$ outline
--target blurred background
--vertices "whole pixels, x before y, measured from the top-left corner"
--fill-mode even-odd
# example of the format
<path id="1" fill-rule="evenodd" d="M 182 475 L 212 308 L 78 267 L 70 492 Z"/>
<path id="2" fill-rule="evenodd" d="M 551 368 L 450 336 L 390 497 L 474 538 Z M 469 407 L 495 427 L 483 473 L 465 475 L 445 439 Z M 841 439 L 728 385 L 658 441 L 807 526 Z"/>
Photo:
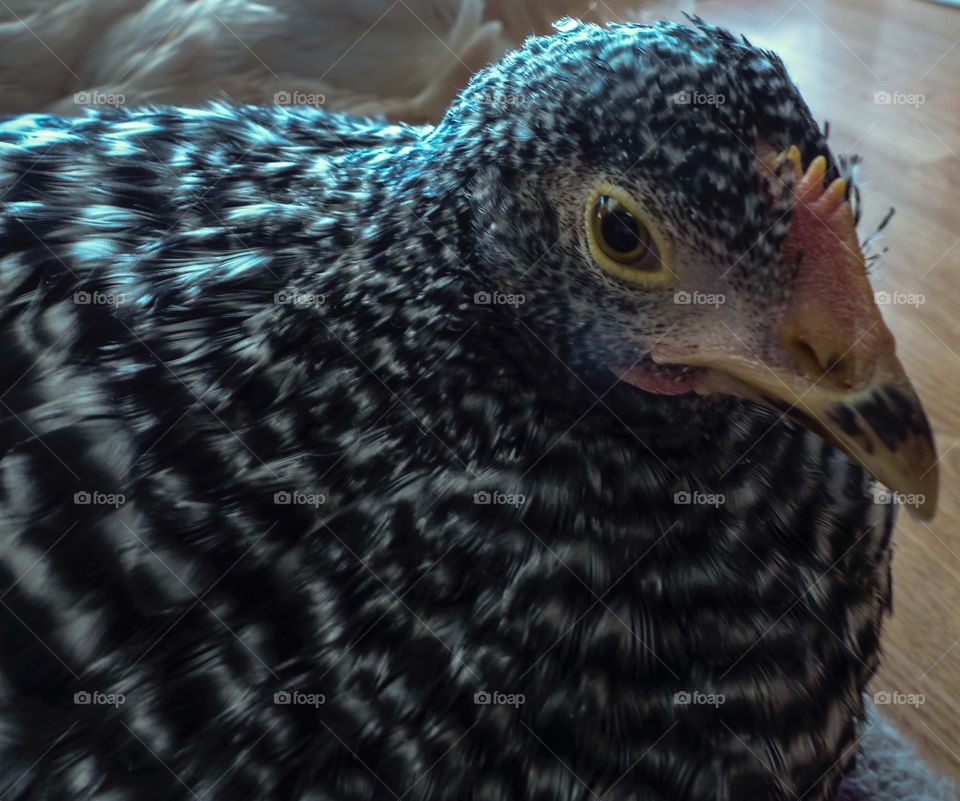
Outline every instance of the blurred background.
<path id="1" fill-rule="evenodd" d="M 918 743 L 923 754 L 942 771 L 960 780 L 960 404 L 960 63 L 960 8 L 919 0 L 711 0 L 678 2 L 533 0 L 217 0 L 0 0 L 0 114 L 46 111 L 75 115 L 101 105 L 133 106 L 148 103 L 200 104 L 219 97 L 257 104 L 311 105 L 420 123 L 435 120 L 472 73 L 533 32 L 549 32 L 551 21 L 566 15 L 583 19 L 650 22 L 693 12 L 780 53 L 818 120 L 830 122 L 830 143 L 836 155 L 858 153 L 865 159 L 860 176 L 865 203 L 861 235 L 871 232 L 893 206 L 897 210 L 883 240 L 889 251 L 872 273 L 878 300 L 933 424 L 941 458 L 942 484 L 940 513 L 929 525 L 900 515 L 895 562 L 894 616 L 887 621 L 884 664 L 872 687 L 881 709 Z M 889 702 L 904 695 L 916 698 L 914 706 Z"/>

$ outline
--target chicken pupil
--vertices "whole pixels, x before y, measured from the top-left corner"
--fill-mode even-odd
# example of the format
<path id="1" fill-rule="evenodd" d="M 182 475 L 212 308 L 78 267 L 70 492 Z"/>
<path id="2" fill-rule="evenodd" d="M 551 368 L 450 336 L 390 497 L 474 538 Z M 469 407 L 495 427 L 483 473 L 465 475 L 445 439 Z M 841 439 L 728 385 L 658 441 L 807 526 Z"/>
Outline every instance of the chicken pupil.
<path id="1" fill-rule="evenodd" d="M 609 248 L 618 253 L 625 254 L 630 254 L 642 247 L 645 243 L 644 233 L 634 216 L 624 209 L 610 210 L 603 218 L 602 227 L 602 233 Z"/>

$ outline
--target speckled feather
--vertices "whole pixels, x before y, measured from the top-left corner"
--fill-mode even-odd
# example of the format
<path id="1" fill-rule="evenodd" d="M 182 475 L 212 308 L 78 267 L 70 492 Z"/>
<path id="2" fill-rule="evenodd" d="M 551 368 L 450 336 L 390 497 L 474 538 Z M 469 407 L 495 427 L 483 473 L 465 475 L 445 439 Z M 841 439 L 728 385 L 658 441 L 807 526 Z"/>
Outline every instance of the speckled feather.
<path id="1" fill-rule="evenodd" d="M 0 330 L 5 358 L 0 369 L 0 785 L 5 800 L 242 799 L 647 799 L 651 801 L 826 800 L 854 759 L 862 690 L 877 664 L 880 621 L 889 604 L 890 508 L 872 503 L 866 474 L 817 437 L 745 402 L 726 398 L 656 397 L 616 382 L 603 365 L 623 355 L 623 330 L 668 333 L 651 297 L 634 298 L 579 256 L 565 201 L 599 176 L 631 173 L 652 190 L 643 198 L 712 260 L 753 248 L 730 279 L 751 289 L 765 315 L 789 292 L 789 275 L 773 268 L 788 224 L 760 191 L 751 141 L 799 145 L 806 158 L 830 152 L 777 58 L 696 20 L 694 26 L 566 26 L 477 75 L 436 129 L 390 126 L 307 109 L 233 107 L 101 111 L 80 120 L 28 115 L 0 124 Z M 664 100 L 690 88 L 727 95 L 709 114 Z M 674 493 L 694 490 L 726 496 L 721 506 L 675 504 Z M 474 704 L 479 690 L 524 695 L 522 706 Z M 674 703 L 682 691 L 723 694 L 722 707 Z M 523 293 L 523 305 L 475 303 L 477 292 Z M 123 704 L 74 703 L 76 692 L 123 693 Z M 324 695 L 320 705 L 274 703 L 275 692 Z M 524 495 L 523 504 L 475 503 L 479 492 Z"/>

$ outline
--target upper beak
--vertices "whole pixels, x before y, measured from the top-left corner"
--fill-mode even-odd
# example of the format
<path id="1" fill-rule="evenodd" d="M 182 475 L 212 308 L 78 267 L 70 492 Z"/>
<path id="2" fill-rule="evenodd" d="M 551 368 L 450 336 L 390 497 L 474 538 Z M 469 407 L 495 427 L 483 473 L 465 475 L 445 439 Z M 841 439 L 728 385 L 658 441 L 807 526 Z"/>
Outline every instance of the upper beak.
<path id="1" fill-rule="evenodd" d="M 672 353 L 654 349 L 650 354 L 656 361 L 707 367 L 695 390 L 701 394 L 724 393 L 745 397 L 791 417 L 837 446 L 895 492 L 911 496 L 907 501 L 910 512 L 928 520 L 935 513 L 938 491 L 937 455 L 929 424 L 921 403 L 895 352 L 895 340 L 880 315 L 866 271 L 843 178 L 838 178 L 827 188 L 822 187 L 827 161 L 819 156 L 802 175 L 797 150 L 791 147 L 797 177 L 792 190 L 797 197 L 782 256 L 793 260 L 802 252 L 799 270 L 772 349 L 783 357 L 762 359 L 743 348 Z"/>

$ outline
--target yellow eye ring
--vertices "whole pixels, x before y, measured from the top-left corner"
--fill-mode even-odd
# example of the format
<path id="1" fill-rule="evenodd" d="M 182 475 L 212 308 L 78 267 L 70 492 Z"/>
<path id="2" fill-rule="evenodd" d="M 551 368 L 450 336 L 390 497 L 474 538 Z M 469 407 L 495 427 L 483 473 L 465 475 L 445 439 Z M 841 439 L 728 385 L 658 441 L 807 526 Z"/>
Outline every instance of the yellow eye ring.
<path id="1" fill-rule="evenodd" d="M 672 247 L 670 241 L 630 195 L 618 187 L 604 183 L 597 187 L 590 197 L 586 207 L 586 229 L 591 254 L 602 269 L 620 279 L 643 286 L 667 284 L 673 277 Z"/>

